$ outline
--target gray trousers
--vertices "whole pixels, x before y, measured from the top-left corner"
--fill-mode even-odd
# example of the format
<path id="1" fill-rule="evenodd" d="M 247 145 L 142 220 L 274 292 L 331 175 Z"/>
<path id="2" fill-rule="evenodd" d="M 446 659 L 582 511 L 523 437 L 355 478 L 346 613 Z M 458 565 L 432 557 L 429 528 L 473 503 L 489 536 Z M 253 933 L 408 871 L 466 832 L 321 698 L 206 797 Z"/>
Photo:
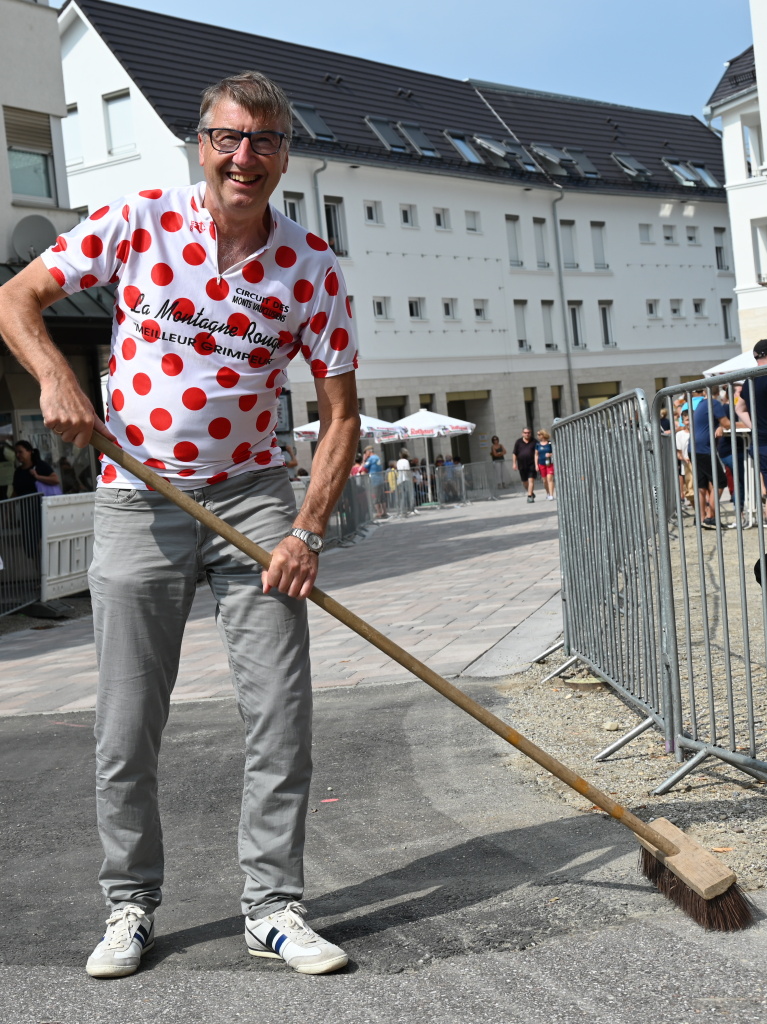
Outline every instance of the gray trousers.
<path id="1" fill-rule="evenodd" d="M 99 673 L 95 734 L 97 743 L 97 819 L 105 857 L 99 879 L 108 904 L 114 908 L 133 902 L 151 912 L 160 904 L 164 869 L 162 833 L 157 798 L 157 767 L 162 735 L 177 674 L 182 637 L 200 572 L 205 574 L 217 602 L 216 620 L 227 651 L 238 708 L 245 725 L 246 754 L 238 856 L 246 878 L 242 901 L 243 913 L 258 918 L 302 897 L 305 823 L 311 771 L 311 688 L 306 604 L 275 592 L 264 596 L 258 565 L 154 491 L 100 488 L 96 497 L 94 558 L 89 572 Z M 296 511 L 286 469 L 280 467 L 246 474 L 189 492 L 206 508 L 269 550 L 290 530 Z"/>

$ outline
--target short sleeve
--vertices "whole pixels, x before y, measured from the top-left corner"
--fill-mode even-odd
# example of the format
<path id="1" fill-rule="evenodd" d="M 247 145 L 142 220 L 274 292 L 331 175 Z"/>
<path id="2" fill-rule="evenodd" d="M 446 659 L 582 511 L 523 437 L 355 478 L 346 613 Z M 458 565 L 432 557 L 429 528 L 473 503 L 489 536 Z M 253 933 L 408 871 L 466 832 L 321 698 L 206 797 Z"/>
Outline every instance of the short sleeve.
<path id="1" fill-rule="evenodd" d="M 316 290 L 310 316 L 302 334 L 302 353 L 315 378 L 339 375 L 357 368 L 357 341 L 352 309 L 343 275 L 334 257 L 326 272 L 321 284 Z"/>
<path id="2" fill-rule="evenodd" d="M 40 255 L 44 264 L 62 289 L 69 295 L 88 288 L 118 282 L 121 269 L 127 259 L 131 249 L 130 206 L 122 199 L 96 211 L 67 233 L 58 237 L 55 244 Z"/>

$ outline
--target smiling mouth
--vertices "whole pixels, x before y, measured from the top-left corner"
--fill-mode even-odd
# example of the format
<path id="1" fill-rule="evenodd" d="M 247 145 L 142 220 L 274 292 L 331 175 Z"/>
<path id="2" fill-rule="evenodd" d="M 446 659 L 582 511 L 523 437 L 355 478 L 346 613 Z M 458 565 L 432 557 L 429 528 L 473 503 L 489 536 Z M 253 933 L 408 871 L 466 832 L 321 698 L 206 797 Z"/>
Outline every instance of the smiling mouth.
<path id="1" fill-rule="evenodd" d="M 251 185 L 261 180 L 261 175 L 246 175 L 234 172 L 228 172 L 227 177 L 238 184 Z"/>

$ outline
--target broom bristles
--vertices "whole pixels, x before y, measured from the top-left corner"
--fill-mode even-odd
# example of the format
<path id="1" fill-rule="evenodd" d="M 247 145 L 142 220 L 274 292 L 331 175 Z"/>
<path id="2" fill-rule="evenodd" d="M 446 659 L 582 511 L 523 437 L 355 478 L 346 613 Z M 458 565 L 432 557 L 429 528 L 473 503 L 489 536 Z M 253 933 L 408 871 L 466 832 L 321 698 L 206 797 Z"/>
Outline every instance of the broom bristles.
<path id="1" fill-rule="evenodd" d="M 649 851 L 641 846 L 639 856 L 639 870 L 661 893 L 706 930 L 731 932 L 745 929 L 755 922 L 755 906 L 737 884 L 733 883 L 725 892 L 710 899 L 705 899 L 695 892 Z"/>

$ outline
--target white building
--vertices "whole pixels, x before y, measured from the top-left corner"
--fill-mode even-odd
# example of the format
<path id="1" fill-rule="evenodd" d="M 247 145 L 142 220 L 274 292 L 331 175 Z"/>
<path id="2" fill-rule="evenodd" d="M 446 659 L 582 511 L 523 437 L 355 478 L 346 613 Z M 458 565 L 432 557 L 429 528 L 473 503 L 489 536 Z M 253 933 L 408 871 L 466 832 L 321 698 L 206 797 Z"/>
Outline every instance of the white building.
<path id="1" fill-rule="evenodd" d="M 736 350 L 729 231 L 719 137 L 695 118 L 435 76 L 94 0 L 70 0 L 60 16 L 67 109 L 65 139 L 72 204 L 85 211 L 97 208 L 121 193 L 199 180 L 195 130 L 200 93 L 207 84 L 249 66 L 263 70 L 283 86 L 294 104 L 295 134 L 288 173 L 274 199 L 290 215 L 326 238 L 341 258 L 358 322 L 361 353 L 359 390 L 364 412 L 391 420 L 425 406 L 477 422 L 475 435 L 452 442 L 464 459 L 485 459 L 493 432 L 510 447 L 525 422 L 546 426 L 556 416 L 637 386 L 648 391 L 695 376 Z M 314 391 L 307 370 L 293 364 L 292 397 L 295 423 L 315 418 Z"/>
<path id="2" fill-rule="evenodd" d="M 763 145 L 767 137 L 767 111 L 760 109 L 759 93 L 767 94 L 767 8 L 761 0 L 751 0 L 751 11 L 754 45 L 727 63 L 726 70 L 709 101 L 706 113 L 711 119 L 721 118 L 726 188 L 732 226 L 732 247 L 741 341 L 744 349 L 750 351 L 755 342 L 767 336 L 767 154 Z"/>

